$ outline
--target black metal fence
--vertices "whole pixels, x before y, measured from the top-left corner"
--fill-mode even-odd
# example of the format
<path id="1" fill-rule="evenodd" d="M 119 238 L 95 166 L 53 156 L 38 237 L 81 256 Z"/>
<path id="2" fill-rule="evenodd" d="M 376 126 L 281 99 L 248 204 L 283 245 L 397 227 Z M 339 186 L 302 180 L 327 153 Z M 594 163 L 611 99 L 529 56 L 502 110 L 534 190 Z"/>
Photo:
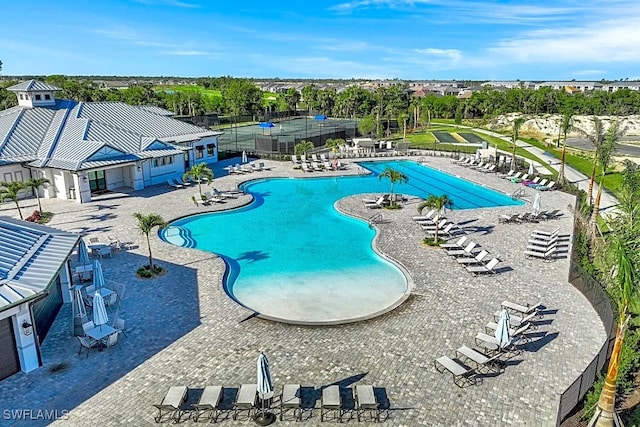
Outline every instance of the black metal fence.
<path id="1" fill-rule="evenodd" d="M 585 296 L 599 316 L 609 336 L 597 354 L 581 374 L 561 395 L 558 409 L 557 426 L 564 420 L 592 386 L 595 381 L 597 374 L 605 369 L 605 365 L 609 359 L 613 349 L 617 327 L 614 307 L 607 292 L 602 285 L 580 266 L 576 248 L 577 238 L 580 228 L 578 221 L 580 213 L 576 208 L 575 216 L 572 251 L 570 261 L 569 282 Z"/>

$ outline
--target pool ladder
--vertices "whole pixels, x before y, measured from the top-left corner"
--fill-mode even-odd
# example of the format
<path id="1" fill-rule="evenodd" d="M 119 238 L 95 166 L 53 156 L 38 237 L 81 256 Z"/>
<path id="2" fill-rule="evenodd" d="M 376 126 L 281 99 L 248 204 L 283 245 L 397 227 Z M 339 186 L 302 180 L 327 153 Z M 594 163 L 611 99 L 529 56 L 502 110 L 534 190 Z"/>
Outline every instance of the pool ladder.
<path id="1" fill-rule="evenodd" d="M 368 221 L 370 229 L 376 221 L 382 222 L 383 218 L 383 217 L 382 213 L 379 212 L 369 217 Z"/>

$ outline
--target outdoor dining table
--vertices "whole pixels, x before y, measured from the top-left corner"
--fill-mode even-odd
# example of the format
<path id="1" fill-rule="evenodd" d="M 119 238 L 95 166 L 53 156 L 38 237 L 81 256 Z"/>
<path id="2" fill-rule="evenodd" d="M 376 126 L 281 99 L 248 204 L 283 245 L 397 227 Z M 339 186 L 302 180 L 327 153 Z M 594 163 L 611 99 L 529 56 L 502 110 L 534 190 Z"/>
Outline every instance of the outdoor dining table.
<path id="1" fill-rule="evenodd" d="M 74 271 L 77 274 L 80 281 L 90 281 L 92 278 L 93 271 L 94 265 L 93 267 L 93 262 L 89 263 L 90 264 L 76 266 Z"/>
<path id="2" fill-rule="evenodd" d="M 117 333 L 116 329 L 109 325 L 100 325 L 102 326 L 97 326 L 90 330 L 86 332 L 86 335 L 97 341 L 101 340 L 112 334 Z"/>
<path id="3" fill-rule="evenodd" d="M 92 298 L 95 296 L 95 292 L 98 292 L 105 300 L 106 302 L 106 298 L 113 294 L 115 291 L 105 287 L 102 287 L 98 289 L 93 293 L 88 294 L 87 297 Z"/>

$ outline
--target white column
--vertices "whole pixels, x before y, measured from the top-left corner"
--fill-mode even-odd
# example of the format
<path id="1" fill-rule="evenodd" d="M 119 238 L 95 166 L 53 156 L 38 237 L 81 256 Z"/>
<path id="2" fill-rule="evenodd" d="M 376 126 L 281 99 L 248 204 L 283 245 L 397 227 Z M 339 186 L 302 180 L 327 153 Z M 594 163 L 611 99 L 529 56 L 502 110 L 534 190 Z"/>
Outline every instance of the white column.
<path id="1" fill-rule="evenodd" d="M 35 339 L 35 326 L 32 326 L 30 335 L 26 335 L 23 326 L 24 321 L 32 325 L 32 321 L 28 305 L 25 304 L 25 308 L 17 314 L 12 316 L 13 326 L 15 333 L 17 348 L 22 372 L 29 372 L 39 368 L 39 362 L 37 346 Z"/>
<path id="2" fill-rule="evenodd" d="M 73 296 L 71 290 L 72 285 L 71 277 L 70 266 L 68 262 L 66 262 L 61 269 L 59 274 L 63 303 L 69 303 L 73 301 Z"/>
<path id="3" fill-rule="evenodd" d="M 86 173 L 82 173 L 77 174 L 73 174 L 74 185 L 76 190 L 76 199 L 77 203 L 85 203 L 91 201 L 91 194 L 89 182 L 88 178 Z"/>
<path id="4" fill-rule="evenodd" d="M 140 190 L 144 189 L 144 180 L 142 168 L 143 167 L 143 163 L 141 162 L 137 162 L 132 172 L 132 186 L 134 190 Z"/>
<path id="5" fill-rule="evenodd" d="M 44 179 L 45 178 L 51 182 L 42 187 L 42 193 L 41 197 L 49 199 L 56 197 L 56 191 L 54 177 L 51 169 L 43 169 L 42 171 Z"/>

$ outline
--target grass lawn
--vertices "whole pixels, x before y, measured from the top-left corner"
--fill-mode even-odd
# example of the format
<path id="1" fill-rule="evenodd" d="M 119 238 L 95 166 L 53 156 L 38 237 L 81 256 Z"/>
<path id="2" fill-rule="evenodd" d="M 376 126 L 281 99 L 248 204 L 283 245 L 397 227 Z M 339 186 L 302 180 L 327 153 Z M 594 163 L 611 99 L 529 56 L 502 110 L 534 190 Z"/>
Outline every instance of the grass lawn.
<path id="1" fill-rule="evenodd" d="M 155 86 L 154 90 L 163 91 L 170 91 L 187 93 L 194 92 L 199 92 L 202 96 L 206 97 L 215 98 L 222 98 L 222 94 L 219 90 L 207 89 L 202 86 L 196 85 L 159 85 Z"/>

